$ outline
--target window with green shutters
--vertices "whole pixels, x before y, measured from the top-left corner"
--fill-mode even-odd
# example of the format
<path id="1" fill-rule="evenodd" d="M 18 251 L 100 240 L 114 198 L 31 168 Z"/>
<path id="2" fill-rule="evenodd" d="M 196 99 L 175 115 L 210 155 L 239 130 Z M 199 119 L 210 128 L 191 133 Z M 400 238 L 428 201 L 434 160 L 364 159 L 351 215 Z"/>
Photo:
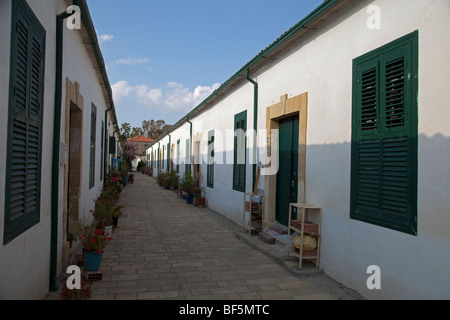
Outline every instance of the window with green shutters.
<path id="1" fill-rule="evenodd" d="M 417 105 L 418 85 L 418 32 L 416 31 L 354 60 L 352 139 L 351 214 L 351 218 L 411 234 L 417 234 L 417 153 L 418 109 Z"/>
<path id="2" fill-rule="evenodd" d="M 45 44 L 46 32 L 26 2 L 21 0 L 12 1 L 11 46 L 10 81 L 8 123 L 7 152 L 5 193 L 4 244 L 8 243 L 40 221 L 41 167 L 41 162 L 43 107 L 45 59 Z"/>
<path id="3" fill-rule="evenodd" d="M 214 150 L 214 130 L 212 130 L 208 132 L 208 151 L 207 162 L 208 160 L 207 167 L 207 187 L 212 188 L 214 188 L 214 155 L 215 157 Z"/>
<path id="4" fill-rule="evenodd" d="M 97 112 L 97 108 L 93 103 L 91 106 L 91 119 L 90 130 L 91 128 L 90 135 L 90 152 L 89 173 L 89 189 L 92 189 L 95 185 L 95 167 L 96 145 L 96 132 Z"/>
<path id="5" fill-rule="evenodd" d="M 235 114 L 234 125 L 234 155 L 233 178 L 233 190 L 245 192 L 246 182 L 246 141 L 247 119 L 247 111 L 245 111 L 236 115 Z"/>

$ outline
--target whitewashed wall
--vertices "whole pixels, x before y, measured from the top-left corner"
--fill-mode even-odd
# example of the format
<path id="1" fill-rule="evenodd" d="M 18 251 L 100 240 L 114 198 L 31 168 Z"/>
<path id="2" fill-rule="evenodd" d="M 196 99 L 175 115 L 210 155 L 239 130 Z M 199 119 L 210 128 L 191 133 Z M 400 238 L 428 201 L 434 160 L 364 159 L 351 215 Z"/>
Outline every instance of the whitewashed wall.
<path id="1" fill-rule="evenodd" d="M 325 25 L 275 62 L 255 79 L 259 85 L 259 103 L 258 128 L 266 128 L 265 108 L 280 101 L 280 96 L 286 94 L 290 97 L 308 92 L 309 101 L 308 114 L 306 176 L 306 201 L 323 208 L 323 231 L 320 266 L 329 275 L 358 291 L 368 298 L 396 299 L 449 298 L 450 270 L 450 197 L 450 145 L 449 107 L 450 38 L 448 32 L 450 17 L 450 3 L 445 0 L 424 1 L 420 0 L 401 1 L 378 0 L 354 2 L 328 20 Z M 352 60 L 381 46 L 419 29 L 419 96 L 418 235 L 414 236 L 350 219 L 351 130 L 352 126 Z M 193 133 L 203 132 L 203 140 L 211 128 L 223 132 L 233 128 L 234 115 L 247 109 L 247 128 L 253 128 L 253 85 L 244 84 L 206 111 L 191 120 L 194 124 Z M 215 165 L 214 189 L 206 188 L 208 207 L 241 224 L 243 194 L 232 190 L 232 165 Z M 367 290 L 367 268 L 371 265 L 380 265 L 382 290 Z M 381 30 L 371 30 L 367 27 L 368 5 L 377 5 L 381 10 Z M 220 146 L 216 140 L 216 156 L 233 151 Z M 252 178 L 251 166 L 247 167 L 247 190 L 250 191 Z M 206 187 L 206 166 L 202 166 L 204 180 L 202 185 Z M 176 136 L 180 128 L 171 133 Z"/>
<path id="2" fill-rule="evenodd" d="M 47 0 L 35 1 L 27 0 L 28 3 L 46 31 L 45 80 L 42 150 L 41 199 L 40 222 L 5 246 L 0 245 L 0 299 L 42 299 L 47 294 L 49 286 L 51 218 L 51 182 L 52 162 L 55 77 L 55 32 L 56 15 L 64 12 L 67 8 L 63 0 Z M 87 222 L 93 221 L 88 211 L 94 207 L 93 199 L 98 197 L 101 186 L 100 178 L 101 158 L 101 124 L 104 119 L 104 112 L 107 107 L 99 81 L 80 36 L 80 31 L 64 28 L 64 55 L 62 109 L 61 142 L 65 141 L 65 132 L 64 121 L 65 117 L 66 77 L 80 84 L 80 93 L 84 96 L 83 133 L 83 155 L 81 208 L 80 217 Z M 0 103 L 0 135 L 7 137 L 9 85 L 11 18 L 11 1 L 0 1 L 0 41 L 3 45 L 0 51 Z M 89 190 L 89 164 L 90 118 L 91 102 L 97 106 L 96 165 L 95 187 Z M 58 226 L 58 273 L 62 271 L 63 227 L 63 205 L 64 167 L 60 166 L 60 176 Z M 0 203 L 4 204 L 5 186 L 5 173 L 3 169 L 0 173 Z M 0 140 L 0 163 L 6 164 L 6 138 Z M 0 239 L 3 239 L 4 219 L 4 205 L 0 205 Z M 111 123 L 108 129 L 111 136 L 114 131 L 112 121 L 106 121 Z"/>

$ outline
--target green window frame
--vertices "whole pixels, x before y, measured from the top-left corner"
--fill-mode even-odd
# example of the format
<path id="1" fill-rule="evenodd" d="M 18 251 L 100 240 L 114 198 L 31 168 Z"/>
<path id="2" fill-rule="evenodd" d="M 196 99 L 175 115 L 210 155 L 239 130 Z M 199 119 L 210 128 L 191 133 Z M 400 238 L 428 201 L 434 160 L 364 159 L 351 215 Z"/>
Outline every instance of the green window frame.
<path id="1" fill-rule="evenodd" d="M 247 110 L 235 115 L 234 122 L 234 154 L 233 177 L 233 190 L 243 192 L 245 192 L 246 186 L 246 169 L 247 157 L 246 153 L 247 143 L 246 133 L 247 129 Z"/>
<path id="2" fill-rule="evenodd" d="M 214 188 L 214 171 L 215 167 L 214 160 L 215 155 L 214 144 L 215 132 L 216 131 L 212 130 L 208 132 L 208 141 L 207 170 L 207 187 L 212 188 Z"/>
<path id="3" fill-rule="evenodd" d="M 12 1 L 10 81 L 9 92 L 7 151 L 6 159 L 5 186 L 4 245 L 9 243 L 24 232 L 40 222 L 41 173 L 42 151 L 42 126 L 43 126 L 45 55 L 46 32 L 26 2 L 22 0 Z"/>
<path id="4" fill-rule="evenodd" d="M 97 115 L 97 108 L 92 102 L 91 107 L 91 118 L 90 145 L 90 151 L 89 174 L 89 189 L 92 189 L 95 185 L 95 170 L 96 160 L 96 147 Z"/>
<path id="5" fill-rule="evenodd" d="M 416 31 L 353 60 L 353 106 L 352 127 L 351 206 L 350 212 L 351 218 L 413 235 L 417 235 L 417 211 L 418 107 L 417 103 L 418 89 L 418 32 Z"/>

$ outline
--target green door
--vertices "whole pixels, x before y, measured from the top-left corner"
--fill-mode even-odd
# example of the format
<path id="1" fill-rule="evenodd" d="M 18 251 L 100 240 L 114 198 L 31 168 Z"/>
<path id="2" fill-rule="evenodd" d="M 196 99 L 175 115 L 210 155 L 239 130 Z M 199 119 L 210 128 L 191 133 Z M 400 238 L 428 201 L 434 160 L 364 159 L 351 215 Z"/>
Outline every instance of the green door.
<path id="1" fill-rule="evenodd" d="M 289 203 L 297 203 L 298 187 L 298 165 L 299 123 L 299 116 L 282 119 L 279 124 L 279 168 L 277 176 L 276 205 L 276 218 L 279 223 L 286 226 L 288 225 L 289 211 Z"/>

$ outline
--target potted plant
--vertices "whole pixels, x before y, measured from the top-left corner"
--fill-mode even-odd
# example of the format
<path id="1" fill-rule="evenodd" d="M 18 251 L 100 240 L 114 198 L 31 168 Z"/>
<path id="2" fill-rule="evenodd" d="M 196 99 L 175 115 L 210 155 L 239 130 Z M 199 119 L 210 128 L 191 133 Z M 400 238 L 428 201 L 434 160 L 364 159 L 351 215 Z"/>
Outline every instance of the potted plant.
<path id="1" fill-rule="evenodd" d="M 113 223 L 113 227 L 116 228 L 118 227 L 118 223 L 119 219 L 121 216 L 122 215 L 121 210 L 116 210 L 118 211 L 114 211 L 113 214 L 112 219 Z"/>
<path id="2" fill-rule="evenodd" d="M 111 234 L 114 221 L 114 217 L 121 217 L 121 211 L 124 207 L 120 205 L 115 206 L 111 200 L 105 199 L 100 198 L 95 201 L 95 209 L 93 212 L 94 217 L 97 222 L 97 228 L 104 228 L 105 232 Z"/>
<path id="3" fill-rule="evenodd" d="M 75 236 L 73 234 L 69 233 L 66 238 L 66 239 L 69 243 L 69 247 L 70 249 L 72 248 L 72 244 L 75 239 Z"/>
<path id="4" fill-rule="evenodd" d="M 204 188 L 198 187 L 193 187 L 194 196 L 193 203 L 195 206 L 204 207 L 205 207 L 205 203 L 206 197 L 205 199 L 202 195 L 203 190 L 204 192 Z"/>
<path id="5" fill-rule="evenodd" d="M 187 171 L 189 172 L 185 172 L 184 176 L 181 180 L 180 187 L 183 192 L 187 195 L 186 200 L 186 201 L 188 204 L 192 204 L 193 202 L 194 193 L 193 192 L 193 179 L 191 173 L 192 172 Z"/>
<path id="6" fill-rule="evenodd" d="M 79 289 L 68 289 L 68 288 L 66 283 L 67 279 L 63 279 L 62 282 L 64 285 L 63 289 L 61 290 L 60 297 L 61 300 L 88 300 L 92 294 L 91 285 L 91 281 L 88 281 L 84 276 L 81 280 L 81 288 Z"/>
<path id="7" fill-rule="evenodd" d="M 111 240 L 111 237 L 109 235 L 105 235 L 99 228 L 94 229 L 87 226 L 84 229 L 84 233 L 80 237 L 80 241 L 81 239 L 83 244 L 84 260 L 84 267 L 86 271 L 97 271 L 100 267 L 103 255 L 104 250 L 107 244 L 107 242 Z"/>
<path id="8" fill-rule="evenodd" d="M 179 179 L 178 175 L 176 171 L 171 171 L 171 172 L 168 178 L 170 187 L 173 190 L 178 190 L 179 186 Z"/>

